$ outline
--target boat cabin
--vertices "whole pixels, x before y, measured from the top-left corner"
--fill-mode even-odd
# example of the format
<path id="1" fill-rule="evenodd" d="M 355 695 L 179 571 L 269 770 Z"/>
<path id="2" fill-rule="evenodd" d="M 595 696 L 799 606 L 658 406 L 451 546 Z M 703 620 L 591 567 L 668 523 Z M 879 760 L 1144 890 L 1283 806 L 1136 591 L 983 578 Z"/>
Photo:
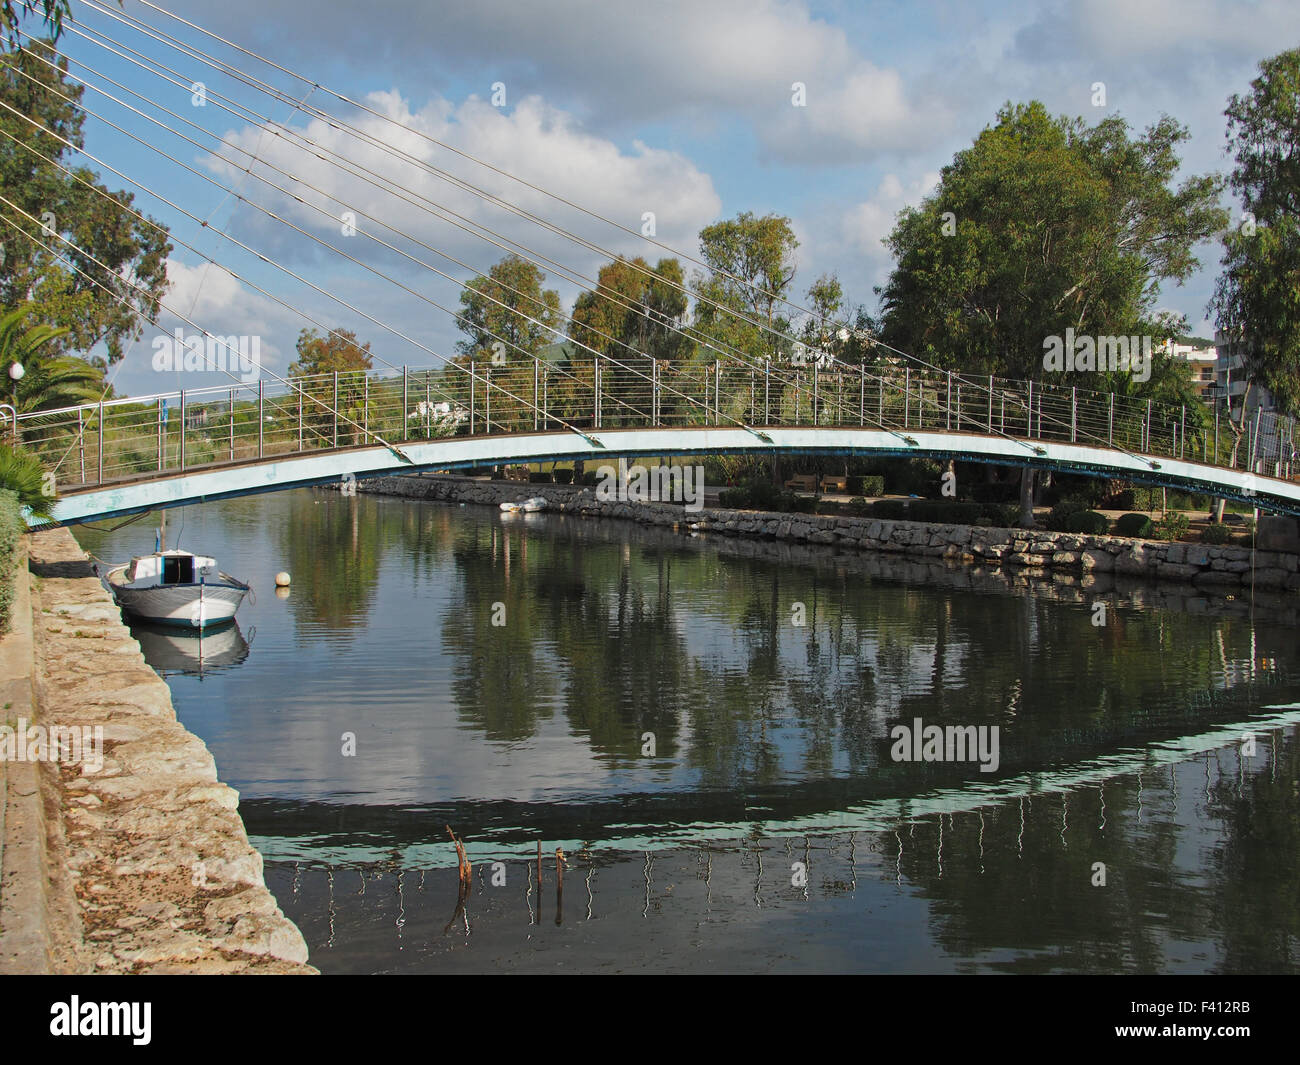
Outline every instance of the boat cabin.
<path id="1" fill-rule="evenodd" d="M 201 578 L 210 579 L 217 575 L 215 559 L 178 551 L 168 551 L 134 558 L 125 575 L 128 584 L 157 584 L 162 586 L 196 584 Z"/>

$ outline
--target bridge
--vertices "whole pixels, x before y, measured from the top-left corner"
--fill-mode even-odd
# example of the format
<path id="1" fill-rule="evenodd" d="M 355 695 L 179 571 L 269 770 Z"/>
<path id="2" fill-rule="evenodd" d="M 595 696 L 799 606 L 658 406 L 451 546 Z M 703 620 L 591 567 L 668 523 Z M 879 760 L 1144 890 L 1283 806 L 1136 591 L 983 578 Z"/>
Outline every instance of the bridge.
<path id="1" fill-rule="evenodd" d="M 68 525 L 156 509 L 383 474 L 576 460 L 603 464 L 617 459 L 720 454 L 924 457 L 1029 467 L 1187 490 L 1246 502 L 1266 511 L 1300 516 L 1300 484 L 1294 480 L 1294 422 L 1259 412 L 1235 442 L 1233 429 L 1204 407 L 1177 407 L 1081 388 L 952 373 L 890 361 L 852 366 L 824 356 L 805 365 L 738 357 L 691 364 L 597 355 L 559 364 L 536 357 L 503 364 L 458 361 L 435 370 L 402 368 L 247 382 L 105 401 L 7 418 L 23 445 L 37 452 L 56 477 L 55 524 Z"/>

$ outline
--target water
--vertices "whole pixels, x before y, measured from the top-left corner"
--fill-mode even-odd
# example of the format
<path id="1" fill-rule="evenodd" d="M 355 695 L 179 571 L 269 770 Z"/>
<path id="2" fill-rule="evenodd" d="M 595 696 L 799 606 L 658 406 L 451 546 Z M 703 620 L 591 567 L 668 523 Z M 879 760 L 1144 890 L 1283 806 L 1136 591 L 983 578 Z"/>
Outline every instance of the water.
<path id="1" fill-rule="evenodd" d="M 507 971 L 747 971 L 1296 972 L 1300 912 L 1300 685 L 1294 647 L 1295 612 L 1166 593 L 1092 593 L 821 550 L 693 537 L 606 522 L 304 490 L 191 507 L 169 517 L 170 545 L 205 551 L 257 590 L 231 631 L 195 641 L 142 632 L 149 659 L 169 680 L 180 719 L 207 742 L 266 863 L 268 883 L 324 972 Z M 976 762 L 895 762 L 890 729 L 916 721 L 999 729 L 996 772 Z M 116 562 L 154 546 L 149 520 L 111 532 L 78 530 L 84 547 Z M 465 841 L 474 874 L 463 900 L 448 826 Z M 278 570 L 294 578 L 287 598 L 272 588 Z"/>

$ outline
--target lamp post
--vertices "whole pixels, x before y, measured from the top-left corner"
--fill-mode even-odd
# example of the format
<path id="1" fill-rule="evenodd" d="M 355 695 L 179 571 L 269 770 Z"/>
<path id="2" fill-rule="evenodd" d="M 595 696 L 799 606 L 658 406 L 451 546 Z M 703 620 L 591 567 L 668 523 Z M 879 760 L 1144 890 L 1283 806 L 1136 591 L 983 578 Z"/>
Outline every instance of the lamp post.
<path id="1" fill-rule="evenodd" d="M 12 383 L 11 393 L 13 420 L 13 433 L 15 444 L 18 439 L 18 429 L 17 416 L 18 412 L 17 393 L 17 385 L 25 374 L 25 369 L 20 362 L 14 361 L 9 368 L 8 373 Z"/>

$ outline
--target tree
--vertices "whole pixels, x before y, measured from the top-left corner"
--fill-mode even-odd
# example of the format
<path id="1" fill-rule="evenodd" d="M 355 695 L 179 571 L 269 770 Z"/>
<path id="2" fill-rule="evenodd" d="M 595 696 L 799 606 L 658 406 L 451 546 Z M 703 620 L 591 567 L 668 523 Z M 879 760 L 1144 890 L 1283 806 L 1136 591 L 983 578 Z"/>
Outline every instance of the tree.
<path id="1" fill-rule="evenodd" d="M 289 376 L 294 377 L 312 376 L 337 372 L 344 373 L 367 371 L 373 368 L 369 342 L 359 345 L 355 333 L 347 330 L 333 330 L 324 338 L 313 329 L 303 329 L 296 343 L 298 358 L 289 368 Z"/>
<path id="2" fill-rule="evenodd" d="M 28 300 L 37 303 L 39 319 L 66 330 L 58 340 L 62 351 L 86 352 L 103 342 L 109 365 L 121 359 L 126 344 L 138 336 L 145 322 L 154 322 L 167 286 L 166 264 L 171 248 L 165 229 L 134 215 L 132 194 L 107 190 L 90 169 L 73 165 L 74 147 L 83 145 L 82 87 L 65 78 L 66 60 L 52 67 L 39 56 L 53 54 L 50 42 L 34 41 L 30 49 L 0 55 L 0 100 L 15 110 L 0 109 L 0 192 L 18 208 L 6 213 L 22 231 L 6 226 L 0 236 L 0 305 L 11 307 Z"/>
<path id="3" fill-rule="evenodd" d="M 1 0 L 0 5 L 0 26 L 10 38 L 10 45 L 15 49 L 21 46 L 21 21 L 24 16 L 32 16 L 39 10 L 42 22 L 49 31 L 52 40 L 57 41 L 61 35 L 63 27 L 63 20 L 69 12 L 69 0 Z"/>
<path id="4" fill-rule="evenodd" d="M 1167 116 L 1133 139 L 1124 120 L 1114 115 L 1089 128 L 1081 119 L 1051 118 L 1041 103 L 1004 106 L 997 121 L 943 169 L 938 189 L 918 208 L 905 208 L 887 242 L 897 262 L 881 294 L 883 311 L 882 340 L 932 363 L 961 371 L 1043 379 L 1045 342 L 1071 328 L 1080 335 L 1152 335 L 1154 341 L 1186 329 L 1152 314 L 1162 280 L 1184 281 L 1198 265 L 1192 248 L 1222 228 L 1227 216 L 1215 203 L 1223 185 L 1216 176 L 1190 176 L 1174 189 L 1168 183 L 1179 168 L 1178 148 L 1188 131 Z M 1103 375 L 1084 371 L 1057 375 L 1061 384 L 1112 385 Z M 1032 525 L 1032 469 L 1022 475 L 1022 523 Z"/>
<path id="5" fill-rule="evenodd" d="M 29 508 L 33 517 L 44 520 L 51 520 L 56 499 L 45 491 L 46 473 L 44 466 L 37 456 L 24 448 L 0 444 L 0 490 L 12 491 L 17 495 L 20 506 Z"/>
<path id="6" fill-rule="evenodd" d="M 1220 329 L 1241 350 L 1246 387 L 1238 420 L 1233 420 L 1229 401 L 1229 424 L 1234 436 L 1231 462 L 1236 463 L 1252 392 L 1258 383 L 1270 392 L 1281 410 L 1294 414 L 1300 406 L 1300 306 L 1295 297 L 1300 288 L 1300 96 L 1300 49 L 1291 49 L 1263 62 L 1247 96 L 1232 95 L 1226 110 L 1229 146 L 1236 156 L 1230 183 L 1248 213 L 1242 223 L 1224 234 L 1223 268 L 1210 306 Z M 1222 519 L 1222 499 L 1215 503 L 1214 519 Z"/>
<path id="7" fill-rule="evenodd" d="M 557 291 L 541 289 L 546 275 L 531 262 L 512 254 L 492 266 L 487 275 L 474 278 L 460 294 L 461 315 L 457 325 L 466 338 L 456 347 L 463 356 L 492 362 L 498 365 L 525 360 L 537 355 L 541 348 L 559 338 L 560 305 Z"/>
<path id="8" fill-rule="evenodd" d="M 688 300 L 682 288 L 684 276 L 681 264 L 676 258 L 662 258 L 652 269 L 642 257 L 631 260 L 620 258 L 600 267 L 596 290 L 578 294 L 569 326 L 569 337 L 582 346 L 569 370 L 589 390 L 594 373 L 588 347 L 611 359 L 602 380 L 602 390 L 612 401 L 611 411 L 615 418 L 649 414 L 652 376 L 650 360 L 673 366 L 689 358 L 693 343 L 681 331 Z M 670 405 L 672 396 L 662 396 L 663 402 Z"/>
<path id="9" fill-rule="evenodd" d="M 30 325 L 28 320 L 36 308 L 30 302 L 0 316 L 0 367 L 7 371 L 15 362 L 23 367 L 23 376 L 11 386 L 11 397 L 19 414 L 74 405 L 98 399 L 103 392 L 103 371 L 77 357 L 57 355 L 58 340 L 65 332 L 43 323 Z"/>
<path id="10" fill-rule="evenodd" d="M 701 297 L 696 306 L 696 327 L 702 336 L 721 342 L 757 358 L 776 356 L 788 347 L 775 336 L 775 332 L 789 332 L 787 316 L 777 314 L 777 305 L 784 300 L 796 273 L 795 252 L 798 246 L 789 218 L 770 214 L 758 219 L 750 212 L 743 212 L 734 219 L 709 225 L 700 231 L 701 256 L 712 272 L 696 278 L 696 291 Z M 763 328 L 750 323 L 756 319 Z M 739 318 L 743 313 L 750 321 Z"/>
<path id="11" fill-rule="evenodd" d="M 338 329 L 323 337 L 313 329 L 303 329 L 296 343 L 298 358 L 288 369 L 289 379 L 311 379 L 301 386 L 309 400 L 304 409 L 304 421 L 322 435 L 337 424 L 340 443 L 359 442 L 361 430 L 356 427 L 366 425 L 364 374 L 373 368 L 369 342 L 360 345 L 354 332 Z"/>

